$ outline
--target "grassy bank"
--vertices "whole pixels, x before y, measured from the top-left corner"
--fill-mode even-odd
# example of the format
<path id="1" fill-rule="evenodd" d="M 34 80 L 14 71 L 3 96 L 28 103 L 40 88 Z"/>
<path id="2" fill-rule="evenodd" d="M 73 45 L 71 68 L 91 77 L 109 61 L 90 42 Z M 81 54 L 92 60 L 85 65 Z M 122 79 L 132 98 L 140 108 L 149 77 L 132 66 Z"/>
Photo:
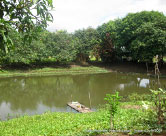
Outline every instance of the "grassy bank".
<path id="1" fill-rule="evenodd" d="M 96 112 L 89 113 L 85 114 L 69 113 L 46 113 L 41 115 L 31 116 L 25 116 L 20 118 L 14 119 L 4 122 L 0 122 L 0 135 L 7 136 L 75 136 L 96 135 L 101 134 L 105 131 L 108 131 L 110 127 L 109 114 L 108 109 L 106 108 L 102 108 L 102 109 Z M 132 132 L 142 130 L 146 131 L 151 130 L 153 130 L 157 128 L 156 124 L 155 115 L 153 111 L 151 110 L 147 110 L 143 109 L 141 105 L 139 104 L 136 105 L 140 107 L 135 108 L 135 104 L 127 103 L 122 103 L 117 115 L 116 114 L 115 119 L 114 130 L 129 130 Z M 127 105 L 131 105 L 127 108 L 126 107 Z"/>
<path id="2" fill-rule="evenodd" d="M 68 67 L 63 67 L 65 68 L 61 67 L 57 68 L 50 67 L 40 68 L 25 70 L 19 70 L 11 69 L 7 70 L 1 69 L 0 72 L 0 77 L 4 77 L 17 76 L 32 76 L 49 75 L 60 75 L 77 74 L 90 74 L 101 73 L 105 73 L 109 72 L 109 71 L 103 68 L 96 67 L 92 66 L 83 67 L 79 66 L 72 66 Z"/>

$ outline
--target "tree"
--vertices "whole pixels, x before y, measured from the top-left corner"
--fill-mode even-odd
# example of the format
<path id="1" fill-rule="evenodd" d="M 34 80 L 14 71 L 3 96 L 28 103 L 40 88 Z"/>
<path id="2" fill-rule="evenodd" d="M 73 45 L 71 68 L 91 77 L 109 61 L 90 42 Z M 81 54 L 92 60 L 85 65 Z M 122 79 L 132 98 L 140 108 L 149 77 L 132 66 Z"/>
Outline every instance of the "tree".
<path id="1" fill-rule="evenodd" d="M 165 22 L 166 24 L 166 19 L 162 20 L 158 20 L 157 22 L 151 23 L 152 22 L 145 23 L 139 27 L 135 33 L 137 35 L 136 39 L 131 42 L 131 46 L 130 48 L 131 54 L 133 59 L 136 60 L 144 62 L 153 62 L 153 60 L 154 56 L 159 55 L 161 61 L 163 58 L 165 52 L 166 54 L 166 27 Z"/>
<path id="2" fill-rule="evenodd" d="M 86 29 L 74 31 L 76 32 L 74 33 L 73 37 L 76 42 L 76 46 L 75 48 L 77 52 L 77 60 L 81 62 L 85 62 L 86 61 L 90 58 L 89 57 L 93 51 L 93 48 L 99 44 L 99 36 L 96 30 L 92 28 L 88 28 Z"/>
<path id="3" fill-rule="evenodd" d="M 117 44 L 116 46 L 120 49 L 122 49 L 132 57 L 133 61 L 152 62 L 152 58 L 157 54 L 160 55 L 164 53 L 165 51 L 165 30 L 166 26 L 164 22 L 166 21 L 166 17 L 162 13 L 154 11 L 144 11 L 142 12 L 129 14 L 124 18 L 122 20 L 116 30 L 117 32 Z"/>
<path id="4" fill-rule="evenodd" d="M 166 28 L 166 18 L 162 13 L 155 11 L 141 11 L 143 12 L 134 13 L 130 13 L 125 17 L 121 19 L 118 19 L 114 21 L 109 21 L 109 22 L 98 27 L 97 30 L 100 36 L 101 41 L 100 44 L 100 49 L 99 53 L 101 57 L 104 62 L 110 62 L 119 59 L 121 59 L 122 56 L 131 57 L 133 61 L 140 62 L 152 62 L 153 57 L 158 54 L 162 60 L 163 56 L 166 51 L 166 42 L 165 38 L 166 38 L 165 32 Z"/>
<path id="5" fill-rule="evenodd" d="M 112 94 L 106 94 L 106 97 L 103 99 L 106 100 L 109 106 L 109 110 L 110 114 L 109 112 L 110 116 L 110 128 L 111 130 L 115 128 L 113 128 L 114 126 L 114 120 L 115 122 L 114 118 L 115 114 L 119 113 L 118 112 L 119 104 L 119 102 L 121 98 L 121 96 L 119 96 L 119 92 L 116 91 L 115 94 L 111 95 Z"/>
<path id="6" fill-rule="evenodd" d="M 116 27 L 120 20 L 119 19 L 114 21 L 109 21 L 109 22 L 102 25 L 97 28 L 97 30 L 100 36 L 101 41 L 100 42 L 100 48 L 99 53 L 101 58 L 103 62 L 110 62 L 114 60 L 115 60 L 116 48 L 115 43 L 116 45 L 116 35 L 117 37 Z"/>
<path id="7" fill-rule="evenodd" d="M 0 3 L 0 47 L 7 53 L 10 46 L 14 44 L 9 36 L 9 31 L 13 28 L 19 32 L 22 33 L 24 33 L 24 40 L 26 40 L 31 41 L 35 36 L 36 35 L 32 32 L 36 32 L 41 30 L 41 28 L 46 28 L 47 24 L 47 21 L 51 21 L 54 19 L 53 18 L 49 11 L 52 7 L 53 8 L 52 0 L 6 0 L 1 0 Z"/>
<path id="8" fill-rule="evenodd" d="M 10 48 L 10 50 L 6 55 L 4 51 L 0 50 L 1 51 L 0 56 L 0 64 L 4 66 L 8 65 L 8 66 L 12 65 L 13 66 L 17 66 L 22 67 L 36 63 L 40 63 L 47 58 L 48 58 L 47 53 L 46 47 L 43 43 L 41 39 L 43 38 L 43 33 L 45 32 L 39 33 L 38 32 L 38 37 L 39 37 L 36 41 L 34 38 L 30 44 L 26 42 L 25 44 L 23 40 L 23 35 L 14 30 L 11 30 L 9 34 L 9 36 L 11 39 L 14 45 L 15 45 L 14 48 Z"/>
<path id="9" fill-rule="evenodd" d="M 56 61 L 57 62 L 61 63 L 65 63 L 73 61 L 76 57 L 76 50 L 75 48 L 76 42 L 73 38 L 73 35 L 68 33 L 65 31 L 58 31 L 54 33 L 48 32 L 47 32 L 43 39 L 43 43 L 44 43 L 46 47 L 46 51 L 48 54 L 50 58 L 54 58 Z"/>

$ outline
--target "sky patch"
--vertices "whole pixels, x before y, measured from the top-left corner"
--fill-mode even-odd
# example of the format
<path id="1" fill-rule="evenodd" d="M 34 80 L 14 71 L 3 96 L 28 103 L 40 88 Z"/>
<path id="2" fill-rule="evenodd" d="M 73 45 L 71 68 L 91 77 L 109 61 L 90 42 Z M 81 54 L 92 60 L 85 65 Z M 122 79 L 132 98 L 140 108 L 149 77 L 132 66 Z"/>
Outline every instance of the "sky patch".
<path id="1" fill-rule="evenodd" d="M 153 11 L 158 11 L 162 12 L 166 15 L 166 0 L 54 0 L 54 5 L 55 9 L 50 12 L 53 14 L 54 18 L 54 22 L 49 24 L 48 30 L 53 32 L 57 30 L 66 30 L 69 32 L 73 32 L 76 30 L 91 27 L 95 28 L 100 25 L 111 20 L 124 17 L 129 13 L 133 13 L 143 11 L 143 10 L 150 11 L 155 10 Z"/>

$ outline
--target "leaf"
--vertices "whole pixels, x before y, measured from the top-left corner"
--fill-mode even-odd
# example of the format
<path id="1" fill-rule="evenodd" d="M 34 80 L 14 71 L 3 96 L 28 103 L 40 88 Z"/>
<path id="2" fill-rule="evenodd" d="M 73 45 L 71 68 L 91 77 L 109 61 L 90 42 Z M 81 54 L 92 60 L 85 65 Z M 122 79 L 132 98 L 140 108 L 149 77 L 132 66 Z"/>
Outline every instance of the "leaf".
<path id="1" fill-rule="evenodd" d="M 39 5 L 37 5 L 37 15 L 40 15 L 40 11 L 41 9 Z"/>
<path id="2" fill-rule="evenodd" d="M 7 39 L 4 33 L 6 31 L 1 31 L 3 38 L 4 42 L 7 43 Z"/>

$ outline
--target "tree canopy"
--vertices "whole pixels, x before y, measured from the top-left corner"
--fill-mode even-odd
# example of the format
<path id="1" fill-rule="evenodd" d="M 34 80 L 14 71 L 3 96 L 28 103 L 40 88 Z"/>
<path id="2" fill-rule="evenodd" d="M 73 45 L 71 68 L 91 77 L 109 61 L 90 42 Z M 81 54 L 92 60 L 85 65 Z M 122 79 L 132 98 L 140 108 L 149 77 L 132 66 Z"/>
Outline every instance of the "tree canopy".
<path id="1" fill-rule="evenodd" d="M 27 1 L 20 0 L 15 2 L 6 0 L 6 1 L 1 2 L 1 9 L 7 7 L 4 9 L 10 13 L 5 12 L 1 10 L 1 17 L 0 21 L 4 23 L 0 23 L 0 47 L 1 45 L 0 54 L 0 63 L 7 65 L 20 64 L 24 64 L 29 65 L 39 63 L 67 63 L 76 61 L 83 62 L 88 61 L 91 57 L 95 57 L 97 61 L 101 59 L 104 62 L 109 63 L 113 61 L 122 61 L 124 57 L 130 57 L 132 61 L 138 62 L 152 62 L 154 56 L 159 55 L 160 60 L 163 60 L 163 57 L 166 53 L 166 16 L 162 13 L 155 11 L 144 11 L 136 13 L 129 13 L 126 17 L 105 23 L 95 29 L 90 27 L 86 29 L 78 30 L 73 33 L 69 33 L 64 30 L 53 32 L 46 31 L 47 21 L 51 21 L 52 17 L 48 10 L 52 8 L 52 0 L 47 0 L 29 1 L 27 9 L 23 9 L 24 5 Z M 15 5 L 17 8 L 21 5 L 22 9 L 10 9 Z M 15 48 L 11 48 L 13 43 Z M 29 10 L 32 8 L 34 10 Z"/>
<path id="2" fill-rule="evenodd" d="M 1 49 L 5 50 L 6 54 L 7 53 L 10 46 L 14 44 L 8 34 L 12 28 L 18 31 L 19 32 L 23 32 L 24 34 L 24 40 L 29 40 L 30 42 L 35 35 L 33 32 L 37 32 L 38 31 L 42 28 L 46 28 L 47 26 L 47 21 L 52 21 L 53 18 L 49 11 L 52 7 L 53 8 L 52 0 L 1 0 L 0 3 L 0 45 Z"/>
<path id="3" fill-rule="evenodd" d="M 76 44 L 75 49 L 77 53 L 77 59 L 79 59 L 79 61 L 87 61 L 90 55 L 93 55 L 93 51 L 94 47 L 98 45 L 100 41 L 99 36 L 96 30 L 92 28 L 89 27 L 89 28 L 81 30 L 74 31 L 76 32 L 74 33 L 73 37 L 76 42 Z"/>
<path id="4" fill-rule="evenodd" d="M 166 17 L 162 13 L 154 11 L 148 12 L 150 11 L 142 11 L 144 12 L 133 13 L 128 14 L 126 17 L 121 20 L 121 22 L 117 28 L 117 42 L 116 46 L 128 52 L 132 59 L 137 61 L 137 60 L 146 62 L 147 61 L 151 61 L 154 56 L 158 54 L 159 55 L 163 54 L 164 51 L 166 47 L 165 42 L 165 28 L 166 26 L 164 22 L 166 21 Z"/>
<path id="5" fill-rule="evenodd" d="M 125 17 L 121 19 L 118 19 L 114 21 L 111 21 L 98 27 L 98 30 L 100 34 L 102 42 L 101 47 L 104 52 L 103 56 L 104 54 L 105 59 L 102 60 L 107 61 L 112 60 L 114 59 L 110 57 L 115 55 L 116 59 L 120 56 L 129 56 L 131 57 L 133 61 L 142 62 L 152 62 L 153 57 L 156 55 L 163 56 L 166 51 L 166 34 L 165 36 L 166 28 L 165 30 L 166 24 L 166 16 L 162 13 L 155 11 L 141 11 L 143 12 L 134 13 L 130 13 Z"/>

